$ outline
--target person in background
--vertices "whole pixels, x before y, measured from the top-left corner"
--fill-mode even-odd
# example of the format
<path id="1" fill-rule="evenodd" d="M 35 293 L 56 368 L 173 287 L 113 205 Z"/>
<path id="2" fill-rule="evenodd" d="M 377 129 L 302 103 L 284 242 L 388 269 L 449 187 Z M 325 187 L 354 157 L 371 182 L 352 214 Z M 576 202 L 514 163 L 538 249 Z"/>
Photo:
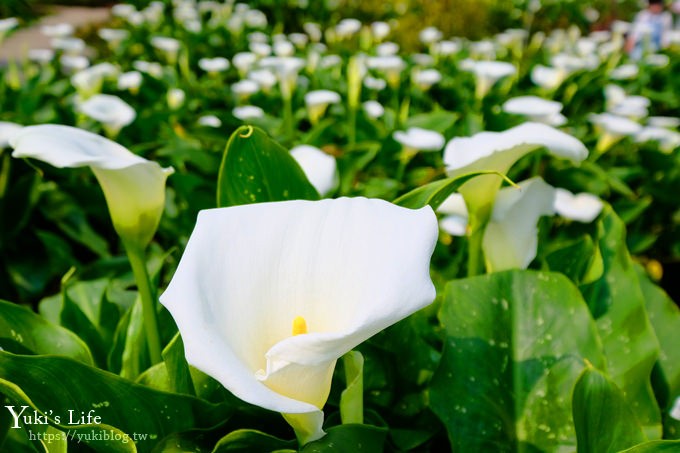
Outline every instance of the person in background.
<path id="1" fill-rule="evenodd" d="M 672 15 L 668 12 L 664 11 L 664 0 L 648 0 L 648 4 L 647 8 L 639 12 L 635 17 L 628 37 L 626 43 L 625 49 L 633 59 L 638 59 L 642 57 L 643 53 L 650 52 L 655 52 L 666 47 L 668 38 L 668 33 L 672 28 Z"/>

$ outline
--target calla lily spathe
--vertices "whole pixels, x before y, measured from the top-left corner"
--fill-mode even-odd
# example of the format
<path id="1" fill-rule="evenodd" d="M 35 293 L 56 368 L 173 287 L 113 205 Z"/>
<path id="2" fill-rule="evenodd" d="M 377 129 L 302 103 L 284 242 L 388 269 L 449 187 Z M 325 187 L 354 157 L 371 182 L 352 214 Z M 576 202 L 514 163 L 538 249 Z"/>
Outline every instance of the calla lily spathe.
<path id="1" fill-rule="evenodd" d="M 92 169 L 100 184 L 104 193 L 115 230 L 127 246 L 132 246 L 143 250 L 155 233 L 164 208 L 166 178 L 173 172 L 173 168 L 163 168 L 155 162 L 149 161 L 132 153 L 124 147 L 103 137 L 74 127 L 59 125 L 38 125 L 23 128 L 10 139 L 10 145 L 14 148 L 13 157 L 38 159 L 60 168 L 70 168 L 88 166 Z"/>
<path id="2" fill-rule="evenodd" d="M 436 293 L 429 275 L 429 262 L 437 237 L 437 219 L 429 207 L 414 210 L 398 207 L 382 200 L 359 198 L 342 198 L 332 200 L 265 203 L 201 211 L 175 275 L 160 300 L 175 319 L 183 339 L 187 361 L 217 380 L 238 397 L 250 403 L 281 413 L 294 428 L 302 444 L 322 437 L 323 407 L 328 396 L 336 360 L 369 337 L 431 303 Z"/>

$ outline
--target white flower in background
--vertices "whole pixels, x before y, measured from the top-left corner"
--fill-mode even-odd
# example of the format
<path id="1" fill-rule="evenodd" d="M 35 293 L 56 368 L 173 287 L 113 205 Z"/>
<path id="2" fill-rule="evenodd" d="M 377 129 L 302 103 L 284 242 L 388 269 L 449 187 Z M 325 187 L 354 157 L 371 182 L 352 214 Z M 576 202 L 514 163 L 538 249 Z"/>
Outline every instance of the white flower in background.
<path id="1" fill-rule="evenodd" d="M 232 58 L 232 63 L 238 71 L 241 78 L 244 78 L 249 71 L 257 60 L 257 55 L 251 52 L 240 52 L 235 54 Z"/>
<path id="2" fill-rule="evenodd" d="M 122 29 L 102 28 L 97 31 L 98 36 L 108 44 L 112 49 L 117 49 L 120 43 L 129 38 L 130 33 L 128 30 Z"/>
<path id="3" fill-rule="evenodd" d="M 341 102 L 341 96 L 336 92 L 328 90 L 314 90 L 305 94 L 304 98 L 308 114 L 311 124 L 316 124 L 323 115 L 330 104 L 337 104 Z"/>
<path id="4" fill-rule="evenodd" d="M 367 75 L 363 81 L 363 85 L 367 88 L 377 91 L 380 91 L 386 88 L 387 84 L 387 81 L 383 79 L 374 77 Z"/>
<path id="5" fill-rule="evenodd" d="M 613 84 L 607 84 L 604 88 L 604 94 L 607 111 L 608 110 L 613 108 L 617 105 L 623 102 L 628 96 L 625 90 L 621 86 Z"/>
<path id="6" fill-rule="evenodd" d="M 399 50 L 399 45 L 393 42 L 385 42 L 380 44 L 376 48 L 376 53 L 378 57 L 394 56 L 398 54 Z"/>
<path id="7" fill-rule="evenodd" d="M 334 157 L 313 146 L 307 145 L 299 145 L 290 150 L 290 153 L 300 166 L 311 183 L 322 197 L 327 195 L 337 188 L 338 182 L 337 164 Z"/>
<path id="8" fill-rule="evenodd" d="M 680 133 L 672 130 L 660 127 L 654 127 L 648 126 L 641 129 L 635 136 L 635 141 L 640 142 L 646 142 L 650 141 L 657 142 L 662 151 L 669 154 L 679 146 L 680 146 Z"/>
<path id="9" fill-rule="evenodd" d="M 260 118 L 264 117 L 265 113 L 261 107 L 250 105 L 241 106 L 235 107 L 232 111 L 233 116 L 243 121 Z"/>
<path id="10" fill-rule="evenodd" d="M 160 51 L 166 59 L 168 63 L 173 64 L 177 61 L 178 53 L 181 46 L 180 41 L 174 38 L 163 36 L 155 36 L 151 38 L 151 45 L 156 49 Z"/>
<path id="11" fill-rule="evenodd" d="M 637 77 L 639 72 L 639 68 L 636 64 L 632 63 L 628 63 L 620 66 L 614 69 L 610 72 L 609 77 L 614 80 L 627 80 L 632 79 Z"/>
<path id="12" fill-rule="evenodd" d="M 640 124 L 630 119 L 609 113 L 602 113 L 600 114 L 591 114 L 588 118 L 601 132 L 598 138 L 596 149 L 600 154 L 606 151 L 623 138 L 627 136 L 634 136 L 643 128 Z"/>
<path id="13" fill-rule="evenodd" d="M 266 27 L 268 23 L 267 17 L 262 11 L 255 9 L 251 9 L 245 13 L 244 20 L 246 25 L 251 28 L 258 28 L 262 29 Z"/>
<path id="14" fill-rule="evenodd" d="M 205 127 L 217 128 L 221 127 L 222 123 L 222 122 L 217 116 L 213 115 L 203 115 L 205 116 L 201 116 L 198 120 L 198 124 Z"/>
<path id="15" fill-rule="evenodd" d="M 394 140 L 401 144 L 406 155 L 411 156 L 420 151 L 427 152 L 432 152 L 441 150 L 445 143 L 445 139 L 443 135 L 438 132 L 417 127 L 411 127 L 404 131 L 394 131 L 393 136 Z"/>
<path id="16" fill-rule="evenodd" d="M 131 71 L 120 74 L 117 81 L 117 88 L 120 90 L 127 90 L 134 94 L 138 93 L 140 87 L 143 80 L 143 77 L 141 73 L 137 71 Z"/>
<path id="17" fill-rule="evenodd" d="M 386 38 L 391 32 L 391 28 L 388 23 L 381 21 L 376 21 L 370 24 L 371 31 L 373 38 L 376 42 L 380 42 Z"/>
<path id="18" fill-rule="evenodd" d="M 413 80 L 416 85 L 422 90 L 428 90 L 434 85 L 440 82 L 442 77 L 440 72 L 435 69 L 426 69 L 424 70 L 418 70 L 414 71 L 413 76 Z"/>
<path id="19" fill-rule="evenodd" d="M 4 39 L 4 38 L 10 31 L 18 26 L 19 22 L 17 18 L 13 17 L 6 18 L 0 19 L 0 44 Z"/>
<path id="20" fill-rule="evenodd" d="M 136 112 L 131 106 L 117 96 L 105 94 L 96 94 L 78 105 L 78 110 L 87 116 L 101 123 L 107 135 L 111 138 L 115 138 L 121 129 L 133 122 L 136 117 Z"/>
<path id="21" fill-rule="evenodd" d="M 489 40 L 478 41 L 469 43 L 469 50 L 472 57 L 476 59 L 495 60 L 496 56 L 496 47 L 495 43 Z"/>
<path id="22" fill-rule="evenodd" d="M 260 60 L 260 66 L 272 70 L 277 77 L 282 96 L 285 99 L 291 99 L 295 87 L 299 72 L 306 64 L 305 60 L 295 57 L 267 57 Z"/>
<path id="23" fill-rule="evenodd" d="M 476 80 L 476 95 L 478 99 L 483 98 L 497 81 L 503 78 L 516 74 L 516 70 L 515 66 L 509 63 L 500 61 L 477 61 L 469 60 L 464 64 L 460 68 L 474 73 Z"/>
<path id="24" fill-rule="evenodd" d="M 59 61 L 63 71 L 67 74 L 71 74 L 75 72 L 86 68 L 90 65 L 90 61 L 87 57 L 79 55 L 62 55 L 59 59 Z"/>
<path id="25" fill-rule="evenodd" d="M 259 70 L 254 70 L 248 73 L 248 79 L 254 81 L 267 93 L 276 85 L 277 81 L 276 75 L 272 71 L 268 69 L 257 69 Z"/>
<path id="26" fill-rule="evenodd" d="M 668 66 L 670 62 L 670 58 L 664 54 L 649 54 L 643 57 L 643 63 L 653 67 L 659 68 L 663 68 Z"/>
<path id="27" fill-rule="evenodd" d="M 401 74 L 406 65 L 403 59 L 398 56 L 394 55 L 392 56 L 369 57 L 366 60 L 366 66 L 371 69 L 378 71 L 384 75 L 387 82 L 390 86 L 395 89 L 399 86 Z"/>
<path id="28" fill-rule="evenodd" d="M 199 68 L 207 73 L 212 76 L 216 76 L 218 73 L 223 72 L 229 69 L 230 65 L 229 60 L 223 57 L 217 57 L 213 58 L 203 58 L 199 59 L 198 64 Z"/>
<path id="29" fill-rule="evenodd" d="M 596 53 L 598 45 L 596 41 L 588 37 L 584 37 L 577 40 L 576 45 L 576 50 L 579 55 L 583 57 Z"/>
<path id="30" fill-rule="evenodd" d="M 680 127 L 680 118 L 676 117 L 660 116 L 650 116 L 647 120 L 649 126 L 654 127 L 667 128 L 672 129 Z"/>
<path id="31" fill-rule="evenodd" d="M 288 57 L 293 56 L 295 52 L 295 48 L 293 44 L 286 40 L 278 40 L 273 45 L 273 51 L 276 56 L 283 57 Z"/>
<path id="32" fill-rule="evenodd" d="M 160 79 L 163 74 L 163 68 L 161 64 L 157 62 L 150 62 L 141 60 L 137 60 L 133 62 L 133 68 L 140 72 L 145 73 L 155 78 Z"/>
<path id="33" fill-rule="evenodd" d="M 597 30 L 590 33 L 589 36 L 591 39 L 599 44 L 603 44 L 609 41 L 611 41 L 612 37 L 612 33 L 608 30 Z"/>
<path id="34" fill-rule="evenodd" d="M 599 215 L 603 207 L 603 203 L 601 199 L 596 196 L 589 193 L 583 193 L 575 194 L 565 189 L 559 188 L 555 188 L 554 209 L 556 213 L 562 217 L 572 220 L 584 223 L 590 223 Z"/>
<path id="35" fill-rule="evenodd" d="M 443 33 L 437 28 L 433 26 L 429 26 L 419 32 L 419 40 L 424 44 L 428 46 L 433 44 L 439 41 L 443 38 Z"/>
<path id="36" fill-rule="evenodd" d="M 137 12 L 137 10 L 135 6 L 131 4 L 116 4 L 111 8 L 111 12 L 114 17 L 127 18 Z"/>
<path id="37" fill-rule="evenodd" d="M 105 79 L 113 79 L 117 77 L 120 71 L 119 68 L 108 62 L 104 62 L 89 67 L 79 71 L 71 76 L 70 81 L 81 97 L 87 98 L 97 93 L 101 92 L 102 86 Z"/>
<path id="38" fill-rule="evenodd" d="M 421 53 L 417 53 L 410 56 L 411 61 L 416 65 L 423 67 L 433 66 L 435 62 L 433 55 Z"/>
<path id="39" fill-rule="evenodd" d="M 73 127 L 57 125 L 27 126 L 13 136 L 10 143 L 14 150 L 12 156 L 18 158 L 32 158 L 43 161 L 59 168 L 71 168 L 89 166 L 93 171 L 103 190 L 115 230 L 123 240 L 126 246 L 142 250 L 148 245 L 156 231 L 164 208 L 166 178 L 173 172 L 172 168 L 162 168 L 155 162 L 149 161 L 132 153 L 120 145 L 101 136 Z"/>
<path id="40" fill-rule="evenodd" d="M 6 148 L 9 144 L 11 139 L 15 134 L 21 130 L 23 126 L 15 123 L 10 122 L 0 121 L 0 150 Z"/>
<path id="41" fill-rule="evenodd" d="M 259 58 L 267 57 L 272 54 L 272 48 L 269 44 L 260 42 L 251 42 L 248 47 L 249 50 Z"/>
<path id="42" fill-rule="evenodd" d="M 329 393 L 336 360 L 373 335 L 431 303 L 436 294 L 429 275 L 429 262 L 437 237 L 437 220 L 429 207 L 416 210 L 401 208 L 381 200 L 340 198 L 333 200 L 264 203 L 201 211 L 176 272 L 160 300 L 173 316 L 183 339 L 187 362 L 217 380 L 236 396 L 252 404 L 281 413 L 294 428 L 299 441 L 303 444 L 323 437 L 323 408 Z"/>
<path id="43" fill-rule="evenodd" d="M 362 105 L 364 111 L 369 118 L 375 119 L 379 118 L 383 116 L 385 111 L 383 106 L 378 101 L 372 100 L 368 100 L 370 101 L 365 101 Z"/>
<path id="44" fill-rule="evenodd" d="M 606 108 L 609 113 L 634 119 L 640 119 L 648 116 L 648 108 L 651 104 L 650 99 L 642 96 L 633 95 L 635 96 L 627 96 L 620 100 L 615 104 Z"/>
<path id="45" fill-rule="evenodd" d="M 530 77 L 534 84 L 548 90 L 554 90 L 560 86 L 566 77 L 567 75 L 563 70 L 542 65 L 536 65 L 532 68 Z"/>
<path id="46" fill-rule="evenodd" d="M 362 25 L 360 21 L 356 19 L 352 18 L 342 19 L 335 27 L 335 33 L 338 38 L 343 39 L 349 38 L 357 33 L 361 30 Z"/>
<path id="47" fill-rule="evenodd" d="M 288 39 L 299 49 L 304 49 L 309 41 L 309 36 L 303 33 L 292 33 L 288 35 Z"/>
<path id="48" fill-rule="evenodd" d="M 73 37 L 60 37 L 56 38 L 52 38 L 50 42 L 51 47 L 54 49 L 63 51 L 65 54 L 76 55 L 80 55 L 85 51 L 86 47 L 86 43 L 82 39 Z"/>
<path id="49" fill-rule="evenodd" d="M 452 193 L 437 209 L 437 211 L 445 215 L 440 221 L 440 228 L 452 236 L 463 236 L 467 235 L 468 213 L 464 198 L 461 193 Z"/>
<path id="50" fill-rule="evenodd" d="M 458 42 L 449 40 L 444 40 L 434 44 L 432 48 L 432 53 L 435 55 L 447 56 L 457 54 L 462 49 L 462 45 Z"/>
<path id="51" fill-rule="evenodd" d="M 323 69 L 334 68 L 339 68 L 342 63 L 342 59 L 339 55 L 331 54 L 322 56 L 319 62 L 319 68 Z"/>
<path id="52" fill-rule="evenodd" d="M 73 36 L 75 29 L 73 25 L 69 23 L 58 23 L 56 24 L 47 24 L 40 26 L 40 32 L 44 35 L 50 38 L 63 38 Z"/>
<path id="53" fill-rule="evenodd" d="M 501 132 L 482 132 L 469 137 L 456 137 L 449 141 L 445 147 L 443 160 L 449 176 L 454 177 L 477 171 L 496 171 L 505 175 L 517 160 L 540 147 L 545 147 L 551 154 L 576 162 L 584 160 L 588 156 L 588 151 L 582 142 L 572 136 L 545 124 L 529 122 Z M 498 175 L 481 175 L 461 185 L 459 191 L 464 197 L 472 217 L 482 225 L 491 213 L 490 209 L 494 202 L 495 196 L 503 180 Z"/>
<path id="54" fill-rule="evenodd" d="M 27 58 L 31 61 L 41 64 L 46 64 L 50 62 L 54 59 L 55 55 L 54 50 L 50 49 L 38 48 L 29 49 L 27 54 Z"/>
<path id="55" fill-rule="evenodd" d="M 519 96 L 508 100 L 502 106 L 503 111 L 513 114 L 526 116 L 529 120 L 555 126 L 559 126 L 565 124 L 567 120 L 561 113 L 562 107 L 562 103 L 556 101 L 548 100 L 535 96 Z"/>
<path id="56" fill-rule="evenodd" d="M 303 24 L 303 29 L 313 42 L 319 42 L 323 35 L 319 24 L 311 22 L 307 22 Z"/>
<path id="57" fill-rule="evenodd" d="M 247 79 L 243 79 L 231 85 L 232 92 L 236 95 L 241 102 L 259 91 L 260 87 L 255 81 Z"/>
<path id="58" fill-rule="evenodd" d="M 186 94 L 182 89 L 178 88 L 172 88 L 167 91 L 166 97 L 167 103 L 170 110 L 176 110 L 180 108 L 185 102 Z"/>

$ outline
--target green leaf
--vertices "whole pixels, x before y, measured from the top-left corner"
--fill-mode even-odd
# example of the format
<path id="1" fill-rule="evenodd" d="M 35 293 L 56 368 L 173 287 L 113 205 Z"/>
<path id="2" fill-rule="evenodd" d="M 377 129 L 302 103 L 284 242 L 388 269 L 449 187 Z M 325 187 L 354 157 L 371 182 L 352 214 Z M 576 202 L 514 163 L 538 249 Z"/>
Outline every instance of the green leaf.
<path id="1" fill-rule="evenodd" d="M 226 147 L 218 176 L 217 203 L 219 207 L 247 204 L 261 202 L 300 199 L 317 200 L 319 195 L 307 179 L 303 171 L 292 156 L 279 144 L 268 137 L 266 133 L 260 129 L 252 126 L 242 126 L 233 133 Z"/>
<path id="2" fill-rule="evenodd" d="M 398 205 L 413 209 L 417 209 L 428 205 L 435 209 L 439 207 L 448 197 L 459 189 L 465 183 L 477 176 L 494 174 L 502 178 L 507 179 L 503 174 L 493 171 L 478 171 L 461 175 L 432 182 L 423 186 L 417 188 L 399 197 L 392 202 Z"/>
<path id="3" fill-rule="evenodd" d="M 647 440 L 641 427 L 627 402 L 621 390 L 609 379 L 596 369 L 588 366 L 575 385 L 572 404 L 574 421 L 578 444 L 577 453 L 613 453 Z"/>
<path id="4" fill-rule="evenodd" d="M 577 288 L 562 274 L 528 271 L 510 271 L 451 281 L 446 286 L 440 312 L 440 319 L 446 331 L 442 360 L 431 381 L 430 406 L 446 427 L 453 451 L 532 451 L 530 447 L 546 451 L 573 450 L 576 442 L 571 413 L 571 396 L 574 385 L 583 368 L 583 358 L 601 366 L 604 362 L 595 324 Z"/>
<path id="5" fill-rule="evenodd" d="M 639 279 L 640 285 L 643 295 L 648 316 L 660 345 L 660 352 L 658 360 L 664 379 L 668 387 L 667 390 L 671 399 L 680 396 L 680 351 L 677 336 L 680 331 L 680 310 L 670 297 L 658 286 L 651 281 L 641 266 L 635 266 Z"/>
<path id="6" fill-rule="evenodd" d="M 227 405 L 214 405 L 189 396 L 160 392 L 70 359 L 53 356 L 22 356 L 0 351 L 0 392 L 5 394 L 15 405 L 26 405 L 49 416 L 52 425 L 67 430 L 84 433 L 111 430 L 121 436 L 138 434 L 137 448 L 141 451 L 149 451 L 154 444 L 169 434 L 194 429 L 208 429 L 226 421 L 234 411 Z M 102 440 L 82 440 L 102 451 L 134 451 L 134 443 L 106 442 Z M 69 409 L 77 416 L 82 413 L 87 414 L 92 410 L 94 415 L 101 417 L 101 423 L 82 426 L 69 426 Z M 77 383 L 77 385 L 64 385 L 64 383 Z"/>
<path id="7" fill-rule="evenodd" d="M 320 439 L 304 446 L 300 451 L 301 453 L 358 452 L 368 452 L 370 453 L 383 451 L 388 429 L 369 425 L 354 425 L 350 424 L 335 426 L 328 429 L 326 435 Z"/>
<path id="8" fill-rule="evenodd" d="M 643 427 L 648 438 L 653 440 L 661 437 L 661 419 L 659 409 L 653 393 L 650 381 L 652 370 L 659 354 L 659 345 L 647 315 L 644 296 L 628 250 L 626 249 L 625 226 L 609 206 L 605 206 L 598 222 L 598 245 L 602 255 L 603 271 L 602 277 L 590 284 L 580 287 L 596 321 L 607 361 L 606 373 L 621 388 Z"/>
<path id="9" fill-rule="evenodd" d="M 277 450 L 296 448 L 297 441 L 286 441 L 256 430 L 246 429 L 241 429 L 230 433 L 222 438 L 215 446 L 212 453 L 235 452 L 241 452 L 245 453 L 256 452 L 269 452 Z"/>
<path id="10" fill-rule="evenodd" d="M 6 350 L 13 350 L 3 341 L 7 339 L 19 343 L 30 352 L 37 354 L 60 354 L 81 361 L 87 364 L 93 364 L 92 354 L 86 344 L 77 336 L 70 331 L 47 321 L 27 308 L 8 302 L 0 300 L 0 345 Z"/>
<path id="11" fill-rule="evenodd" d="M 172 390 L 176 393 L 182 393 L 192 395 L 196 395 L 190 372 L 189 366 L 185 358 L 183 342 L 181 336 L 177 333 L 163 351 L 162 355 L 168 374 L 168 376 Z"/>
<path id="12" fill-rule="evenodd" d="M 423 113 L 411 116 L 406 122 L 405 126 L 406 128 L 415 127 L 431 130 L 444 134 L 448 129 L 452 127 L 458 118 L 458 114 L 444 110 L 432 111 L 434 112 Z"/>
<path id="13" fill-rule="evenodd" d="M 125 313 L 119 322 L 114 335 L 113 344 L 108 355 L 109 371 L 119 372 L 120 376 L 132 380 L 136 379 L 149 364 L 148 350 L 145 337 L 141 298 L 137 298 L 134 303 Z"/>
<path id="14" fill-rule="evenodd" d="M 347 386 L 342 392 L 340 402 L 340 411 L 343 424 L 359 424 L 363 423 L 363 369 L 364 359 L 361 353 L 357 351 L 350 351 L 343 356 L 343 362 Z"/>

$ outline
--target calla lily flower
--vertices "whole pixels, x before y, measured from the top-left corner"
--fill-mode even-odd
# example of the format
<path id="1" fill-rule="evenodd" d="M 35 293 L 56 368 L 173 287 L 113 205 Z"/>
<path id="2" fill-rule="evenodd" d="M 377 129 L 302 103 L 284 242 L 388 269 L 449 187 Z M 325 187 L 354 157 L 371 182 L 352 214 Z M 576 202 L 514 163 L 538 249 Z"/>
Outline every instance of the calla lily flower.
<path id="1" fill-rule="evenodd" d="M 115 138 L 121 129 L 133 122 L 136 117 L 136 111 L 128 104 L 117 96 L 104 94 L 96 94 L 80 104 L 77 108 L 87 116 L 101 123 L 108 137 Z"/>
<path id="2" fill-rule="evenodd" d="M 301 444 L 322 438 L 323 407 L 329 394 L 333 372 L 337 359 L 376 333 L 431 303 L 436 293 L 429 275 L 429 262 L 437 237 L 437 219 L 429 207 L 414 210 L 398 207 L 382 200 L 359 198 L 342 198 L 330 200 L 264 203 L 201 211 L 176 272 L 160 301 L 173 315 L 183 339 L 187 362 L 217 380 L 238 397 L 252 404 L 281 413 L 294 428 Z"/>
<path id="3" fill-rule="evenodd" d="M 517 187 L 507 187 L 500 190 L 496 197 L 490 220 L 484 232 L 482 244 L 486 261 L 486 266 L 489 271 L 498 271 L 516 268 L 525 269 L 536 256 L 538 239 L 537 223 L 541 216 L 551 215 L 555 213 L 555 205 L 556 189 L 537 177 L 519 183 Z M 440 222 L 441 229 L 454 236 L 464 236 L 467 232 L 468 213 L 462 196 L 458 193 L 453 193 L 437 210 L 446 215 Z M 560 206 L 565 212 L 574 213 L 579 209 L 562 200 Z"/>
<path id="4" fill-rule="evenodd" d="M 313 125 L 317 124 L 319 120 L 324 114 L 330 104 L 338 104 L 341 100 L 340 94 L 334 91 L 328 90 L 314 90 L 305 94 L 304 98 L 307 109 L 310 122 Z"/>
<path id="5" fill-rule="evenodd" d="M 113 223 L 115 229 L 126 245 L 142 250 L 149 244 L 156 230 L 164 208 L 166 178 L 173 172 L 173 168 L 162 168 L 155 162 L 149 161 L 132 153 L 122 146 L 101 136 L 74 127 L 59 125 L 40 125 L 25 127 L 10 138 L 10 145 L 14 148 L 13 157 L 38 159 L 60 168 L 69 168 L 90 166 L 102 187 Z"/>
<path id="6" fill-rule="evenodd" d="M 445 145 L 445 139 L 443 135 L 436 131 L 434 131 L 417 127 L 412 127 L 405 131 L 394 131 L 393 136 L 394 140 L 401 144 L 408 154 L 414 154 L 420 151 L 424 151 L 429 152 L 438 151 Z"/>
<path id="7" fill-rule="evenodd" d="M 541 146 L 545 147 L 554 155 L 577 162 L 584 160 L 589 153 L 582 142 L 572 136 L 545 124 L 528 122 L 502 132 L 482 132 L 470 137 L 461 137 L 450 140 L 445 147 L 444 160 L 449 176 L 456 176 L 475 171 L 496 171 L 505 175 L 513 164 L 523 156 Z M 494 175 L 483 175 L 472 179 L 461 186 L 460 190 L 472 215 L 479 216 L 482 223 L 489 214 L 497 191 L 501 184 L 501 178 Z"/>
<path id="8" fill-rule="evenodd" d="M 235 107 L 232 111 L 233 116 L 243 121 L 260 118 L 264 117 L 265 113 L 263 109 L 257 106 L 249 105 L 245 105 L 243 106 Z"/>
<path id="9" fill-rule="evenodd" d="M 603 113 L 599 114 L 591 114 L 588 119 L 601 131 L 596 146 L 597 152 L 601 154 L 605 152 L 622 139 L 627 136 L 633 136 L 637 134 L 642 130 L 642 126 L 638 123 L 627 118 L 609 113 Z"/>
<path id="10" fill-rule="evenodd" d="M 483 239 L 483 248 L 487 269 L 492 272 L 518 268 L 525 270 L 536 256 L 538 241 L 538 230 L 537 223 L 541 216 L 551 215 L 555 212 L 553 207 L 555 194 L 555 189 L 538 177 L 519 183 L 519 188 L 510 187 L 499 191 L 492 213 L 491 219 L 486 228 Z"/>
<path id="11" fill-rule="evenodd" d="M 480 99 L 484 97 L 495 83 L 502 78 L 514 75 L 517 71 L 514 65 L 501 61 L 476 61 L 468 60 L 462 63 L 461 68 L 474 73 L 476 78 L 476 96 Z"/>
<path id="12" fill-rule="evenodd" d="M 554 126 L 559 126 L 565 124 L 567 120 L 561 113 L 562 107 L 562 103 L 555 101 L 548 100 L 535 96 L 521 96 L 512 98 L 505 102 L 502 107 L 503 111 L 508 113 L 527 116 L 532 121 L 538 122 Z"/>
<path id="13" fill-rule="evenodd" d="M 337 187 L 338 182 L 337 165 L 336 161 L 334 157 L 313 146 L 307 145 L 299 145 L 290 150 L 290 153 L 302 168 L 310 182 L 321 196 L 325 196 Z"/>
<path id="14" fill-rule="evenodd" d="M 603 203 L 601 199 L 594 195 L 589 193 L 583 193 L 575 194 L 565 189 L 555 188 L 554 211 L 562 217 L 584 223 L 591 223 L 599 214 L 603 207 Z"/>
<path id="15" fill-rule="evenodd" d="M 9 144 L 11 139 L 18 131 L 22 129 L 22 126 L 16 123 L 0 121 L 0 150 L 6 148 Z"/>

